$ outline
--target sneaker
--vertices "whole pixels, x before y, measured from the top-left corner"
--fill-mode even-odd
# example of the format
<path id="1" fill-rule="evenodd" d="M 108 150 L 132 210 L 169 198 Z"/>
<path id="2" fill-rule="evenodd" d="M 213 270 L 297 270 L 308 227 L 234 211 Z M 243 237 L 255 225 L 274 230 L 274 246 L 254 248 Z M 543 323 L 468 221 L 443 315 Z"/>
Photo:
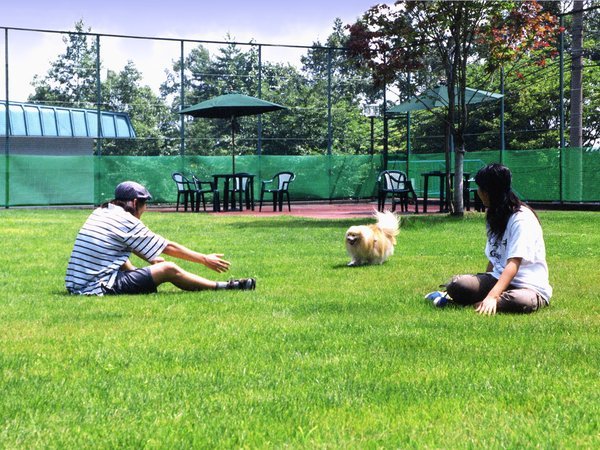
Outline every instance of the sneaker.
<path id="1" fill-rule="evenodd" d="M 227 283 L 226 289 L 249 290 L 254 290 L 256 285 L 256 280 L 253 278 L 244 278 L 231 280 Z"/>
<path id="2" fill-rule="evenodd" d="M 434 306 L 441 308 L 446 306 L 450 300 L 450 299 L 447 293 L 443 291 L 434 291 L 427 294 L 424 298 L 432 302 Z"/>

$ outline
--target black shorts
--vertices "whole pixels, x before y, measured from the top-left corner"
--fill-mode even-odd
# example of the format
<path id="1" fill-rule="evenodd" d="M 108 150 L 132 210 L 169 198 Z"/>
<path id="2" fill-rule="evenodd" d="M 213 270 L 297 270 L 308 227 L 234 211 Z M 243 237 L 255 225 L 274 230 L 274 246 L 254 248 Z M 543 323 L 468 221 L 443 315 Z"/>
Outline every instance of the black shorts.
<path id="1" fill-rule="evenodd" d="M 131 294 L 147 294 L 157 292 L 157 288 L 150 271 L 149 267 L 145 267 L 129 271 L 119 271 L 112 288 L 103 287 L 104 294 L 108 295 Z"/>

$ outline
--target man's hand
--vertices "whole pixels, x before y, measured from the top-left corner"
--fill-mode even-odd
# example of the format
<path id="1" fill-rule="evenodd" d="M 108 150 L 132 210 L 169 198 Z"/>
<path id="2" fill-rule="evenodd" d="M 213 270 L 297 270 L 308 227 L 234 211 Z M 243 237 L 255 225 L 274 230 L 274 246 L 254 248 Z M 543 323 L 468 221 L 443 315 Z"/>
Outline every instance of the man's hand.
<path id="1" fill-rule="evenodd" d="M 208 254 L 204 256 L 204 265 L 209 268 L 215 271 L 220 273 L 228 271 L 230 266 L 230 262 L 221 258 L 225 255 L 221 254 Z"/>
<path id="2" fill-rule="evenodd" d="M 121 271 L 129 271 L 136 270 L 136 267 L 132 264 L 130 260 L 128 259 L 120 268 Z"/>
<path id="3" fill-rule="evenodd" d="M 163 253 L 170 256 L 205 265 L 208 268 L 220 273 L 229 270 L 230 262 L 223 259 L 224 255 L 215 253 L 211 254 L 204 254 L 191 250 L 180 244 L 170 241 L 164 249 Z"/>
<path id="4" fill-rule="evenodd" d="M 481 314 L 488 315 L 493 315 L 496 313 L 497 305 L 497 300 L 495 297 L 487 296 L 484 300 L 475 304 L 475 311 Z"/>

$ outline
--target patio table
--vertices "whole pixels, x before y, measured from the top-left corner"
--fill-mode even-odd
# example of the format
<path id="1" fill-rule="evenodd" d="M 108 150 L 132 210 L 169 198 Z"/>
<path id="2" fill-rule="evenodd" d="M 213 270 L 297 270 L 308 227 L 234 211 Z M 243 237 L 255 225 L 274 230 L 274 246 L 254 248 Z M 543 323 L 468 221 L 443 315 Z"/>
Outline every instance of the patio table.
<path id="1" fill-rule="evenodd" d="M 429 178 L 431 177 L 439 179 L 439 212 L 448 211 L 445 207 L 446 203 L 447 203 L 445 178 L 446 174 L 444 171 L 432 171 L 430 172 L 426 172 L 421 175 L 424 177 L 423 204 L 423 212 L 427 212 L 428 191 L 429 185 Z M 464 185 L 463 188 L 468 190 L 470 182 L 470 173 L 463 173 L 463 181 Z M 452 171 L 450 174 L 451 186 L 453 186 L 454 173 Z"/>
<path id="2" fill-rule="evenodd" d="M 230 210 L 230 200 L 229 196 L 230 190 L 230 183 L 233 182 L 233 186 L 235 186 L 235 179 L 239 180 L 240 187 L 242 182 L 241 178 L 245 177 L 249 178 L 248 183 L 248 187 L 250 191 L 251 198 L 254 198 L 254 175 L 246 173 L 229 173 L 227 174 L 213 174 L 212 176 L 214 181 L 215 189 L 219 190 L 219 180 L 223 180 L 224 189 L 223 192 L 223 211 L 226 212 Z M 239 194 L 239 210 L 242 210 L 243 200 L 243 193 L 240 189 Z M 233 203 L 232 211 L 238 210 L 234 193 L 234 198 L 231 199 Z"/>

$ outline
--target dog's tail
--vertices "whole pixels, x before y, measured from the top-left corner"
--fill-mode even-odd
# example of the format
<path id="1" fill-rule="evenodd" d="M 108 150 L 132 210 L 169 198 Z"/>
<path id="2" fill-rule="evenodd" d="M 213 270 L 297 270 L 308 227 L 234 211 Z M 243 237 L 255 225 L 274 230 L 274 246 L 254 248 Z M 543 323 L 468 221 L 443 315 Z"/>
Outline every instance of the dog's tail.
<path id="1" fill-rule="evenodd" d="M 395 238 L 399 233 L 400 223 L 399 219 L 397 215 L 389 211 L 380 212 L 375 210 L 374 215 L 377 221 L 376 225 L 380 229 L 387 235 L 391 238 Z"/>

